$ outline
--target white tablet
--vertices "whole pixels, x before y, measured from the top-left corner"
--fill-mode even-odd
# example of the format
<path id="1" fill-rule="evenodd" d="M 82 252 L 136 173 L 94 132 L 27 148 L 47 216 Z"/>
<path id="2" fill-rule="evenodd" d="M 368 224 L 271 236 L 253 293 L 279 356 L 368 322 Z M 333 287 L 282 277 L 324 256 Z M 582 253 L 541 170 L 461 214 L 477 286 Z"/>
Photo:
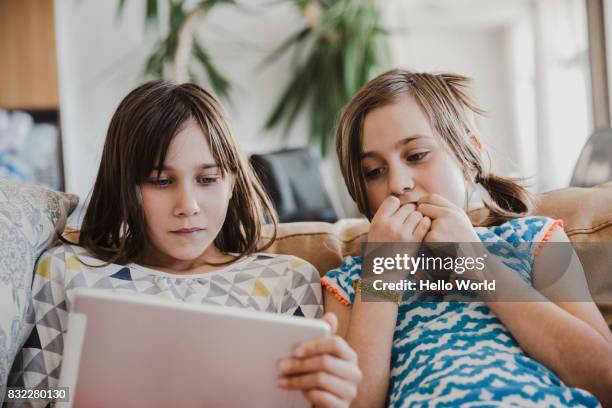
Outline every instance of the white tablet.
<path id="1" fill-rule="evenodd" d="M 73 406 L 101 407 L 118 406 L 143 407 L 303 407 L 310 406 L 300 392 L 282 390 L 276 385 L 279 374 L 276 364 L 279 359 L 290 356 L 296 344 L 330 333 L 329 327 L 324 321 L 226 307 L 189 304 L 142 295 L 87 289 L 75 291 L 74 312 L 70 314 L 60 381 L 60 386 L 70 386 L 70 401 Z"/>

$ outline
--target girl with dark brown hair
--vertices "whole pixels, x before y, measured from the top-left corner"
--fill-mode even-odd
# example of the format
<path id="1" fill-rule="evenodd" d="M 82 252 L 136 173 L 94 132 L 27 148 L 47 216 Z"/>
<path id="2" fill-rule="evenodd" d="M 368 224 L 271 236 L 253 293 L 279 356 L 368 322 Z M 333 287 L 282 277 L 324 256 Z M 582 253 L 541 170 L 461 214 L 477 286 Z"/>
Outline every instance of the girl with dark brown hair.
<path id="1" fill-rule="evenodd" d="M 344 108 L 337 131 L 337 152 L 346 186 L 361 211 L 371 222 L 367 242 L 403 244 L 414 258 L 421 243 L 456 243 L 463 247 L 486 249 L 483 275 L 497 281 L 499 291 L 471 301 L 448 301 L 453 297 L 414 297 L 407 299 L 393 289 L 383 290 L 366 279 L 372 271 L 362 271 L 363 257 L 346 257 L 340 268 L 330 271 L 323 279 L 326 309 L 339 315 L 339 332 L 357 352 L 364 377 L 353 406 L 505 406 L 595 406 L 612 404 L 612 335 L 589 294 L 581 263 L 571 249 L 561 221 L 530 215 L 531 195 L 514 180 L 492 174 L 484 165 L 482 148 L 471 116 L 481 112 L 468 95 L 468 78 L 459 75 L 419 73 L 398 69 L 380 75 L 364 86 Z M 562 242 L 570 249 L 570 268 L 544 292 L 533 288 L 547 281 L 550 267 L 557 264 L 553 241 Z M 581 302 L 562 301 L 575 293 L 582 293 Z M 412 274 L 404 274 L 403 278 L 418 285 Z M 480 284 L 482 276 L 469 276 Z M 364 301 L 363 293 L 368 293 L 370 301 Z"/>
<path id="2" fill-rule="evenodd" d="M 17 367 L 21 377 L 16 383 L 28 388 L 57 386 L 62 354 L 61 337 L 66 325 L 65 312 L 51 322 L 44 319 L 50 305 L 64 305 L 63 310 L 70 311 L 72 289 L 84 287 L 129 291 L 194 303 L 214 304 L 316 318 L 323 314 L 318 270 L 297 257 L 258 253 L 272 242 L 260 246 L 262 226 L 267 217 L 276 226 L 276 216 L 267 197 L 238 148 L 227 118 L 220 104 L 211 94 L 194 84 L 176 84 L 159 80 L 140 85 L 123 99 L 111 120 L 96 181 L 78 237 L 46 252 L 39 261 L 33 286 L 33 318 L 36 323 L 29 342 L 22 352 L 27 354 L 27 366 Z M 279 371 L 279 388 L 300 390 L 314 405 L 324 407 L 346 407 L 355 395 L 361 376 L 354 351 L 338 336 L 330 335 L 297 347 L 294 355 L 277 362 Z M 335 333 L 336 317 L 329 313 L 323 317 Z M 53 341 L 58 347 L 42 348 Z"/>

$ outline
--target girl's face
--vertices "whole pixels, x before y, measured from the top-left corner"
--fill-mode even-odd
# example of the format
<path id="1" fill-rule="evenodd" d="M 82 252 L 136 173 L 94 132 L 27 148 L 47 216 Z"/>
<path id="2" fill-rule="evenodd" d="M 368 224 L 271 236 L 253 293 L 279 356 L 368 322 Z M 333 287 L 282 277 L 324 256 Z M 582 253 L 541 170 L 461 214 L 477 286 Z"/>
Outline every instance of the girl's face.
<path id="1" fill-rule="evenodd" d="M 464 175 L 457 159 L 445 147 L 441 139 L 435 135 L 425 114 L 413 97 L 405 97 L 400 101 L 377 108 L 368 113 L 365 118 L 363 132 L 361 164 L 365 176 L 368 201 L 374 214 L 387 196 L 394 195 L 398 197 L 402 205 L 415 202 L 424 195 L 431 194 L 441 195 L 461 208 L 465 208 L 466 187 Z"/>
<path id="2" fill-rule="evenodd" d="M 209 261 L 219 260 L 220 252 L 213 243 L 224 222 L 233 187 L 233 177 L 227 174 L 224 178 L 212 154 L 206 138 L 199 126 L 193 121 L 189 121 L 173 139 L 168 149 L 164 165 L 158 179 L 156 169 L 151 173 L 147 182 L 140 186 L 149 239 L 153 247 L 147 252 L 146 263 L 165 267 L 179 271 L 193 267 L 196 260 Z"/>

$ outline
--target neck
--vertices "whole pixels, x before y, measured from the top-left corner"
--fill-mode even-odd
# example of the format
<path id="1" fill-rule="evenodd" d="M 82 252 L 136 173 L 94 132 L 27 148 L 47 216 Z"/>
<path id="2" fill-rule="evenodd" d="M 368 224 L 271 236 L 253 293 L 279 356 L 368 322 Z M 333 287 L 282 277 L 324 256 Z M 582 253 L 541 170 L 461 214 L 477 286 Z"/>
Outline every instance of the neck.
<path id="1" fill-rule="evenodd" d="M 155 248 L 151 248 L 139 264 L 146 267 L 168 273 L 177 274 L 190 274 L 211 272 L 223 268 L 237 258 L 228 254 L 223 253 L 212 244 L 198 257 L 192 260 L 185 260 L 177 259 L 162 253 Z"/>

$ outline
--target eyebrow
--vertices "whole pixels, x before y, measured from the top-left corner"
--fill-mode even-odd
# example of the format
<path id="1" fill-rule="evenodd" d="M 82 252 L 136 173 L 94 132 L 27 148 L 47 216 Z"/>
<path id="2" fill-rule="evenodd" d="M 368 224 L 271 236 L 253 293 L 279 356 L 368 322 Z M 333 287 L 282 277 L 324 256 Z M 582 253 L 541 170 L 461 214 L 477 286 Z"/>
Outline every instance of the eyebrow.
<path id="1" fill-rule="evenodd" d="M 218 168 L 219 166 L 218 164 L 214 163 L 205 163 L 195 167 L 196 170 L 204 170 L 214 168 Z M 153 168 L 153 170 L 166 171 L 175 171 L 174 167 L 166 165 L 162 165 L 164 166 L 157 166 Z"/>
<path id="2" fill-rule="evenodd" d="M 410 136 L 400 140 L 394 146 L 394 148 L 398 148 L 403 146 L 415 140 L 422 138 L 426 138 L 427 137 L 425 135 L 417 134 L 411 136 Z M 378 157 L 380 155 L 376 152 L 374 151 L 371 151 L 367 152 L 363 152 L 360 158 L 362 160 L 366 158 L 374 157 Z"/>

